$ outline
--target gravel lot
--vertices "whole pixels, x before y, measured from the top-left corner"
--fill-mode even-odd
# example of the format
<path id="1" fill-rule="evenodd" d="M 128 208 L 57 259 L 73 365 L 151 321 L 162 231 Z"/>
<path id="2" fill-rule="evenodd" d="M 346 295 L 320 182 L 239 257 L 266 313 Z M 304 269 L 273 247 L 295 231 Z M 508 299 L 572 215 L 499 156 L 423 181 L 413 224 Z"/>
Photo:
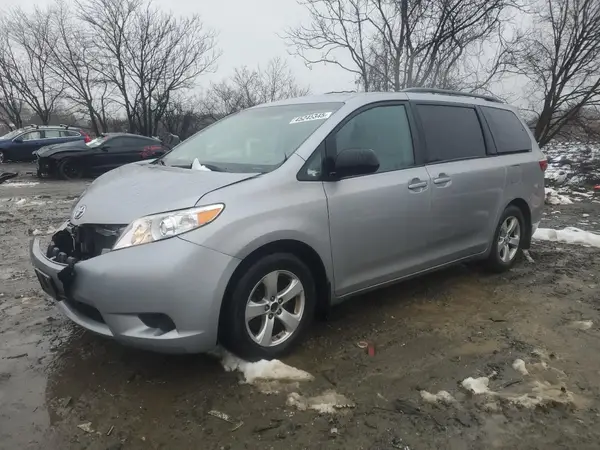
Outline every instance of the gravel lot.
<path id="1" fill-rule="evenodd" d="M 67 217 L 74 200 L 89 182 L 41 181 L 25 174 L 0 187 L 0 449 L 161 449 L 184 448 L 221 449 L 550 449 L 598 449 L 600 430 L 596 425 L 600 414 L 600 249 L 536 241 L 530 252 L 534 262 L 523 259 L 509 274 L 489 276 L 474 266 L 460 266 L 363 296 L 336 308 L 330 320 L 316 323 L 307 342 L 284 362 L 313 375 L 315 380 L 269 384 L 242 384 L 240 372 L 226 372 L 218 358 L 206 356 L 163 356 L 126 348 L 70 325 L 42 294 L 29 262 L 28 247 L 32 234 L 47 234 Z M 600 204 L 586 199 L 571 205 L 549 207 L 542 226 L 551 228 L 569 226 L 600 231 Z M 298 407 L 326 401 L 345 397 L 332 411 L 323 413 Z M 375 354 L 370 356 L 356 344 L 363 339 L 374 344 Z M 2 167 L 25 172 L 33 167 L 15 164 Z M 211 410 L 228 414 L 229 422 L 209 414 Z"/>

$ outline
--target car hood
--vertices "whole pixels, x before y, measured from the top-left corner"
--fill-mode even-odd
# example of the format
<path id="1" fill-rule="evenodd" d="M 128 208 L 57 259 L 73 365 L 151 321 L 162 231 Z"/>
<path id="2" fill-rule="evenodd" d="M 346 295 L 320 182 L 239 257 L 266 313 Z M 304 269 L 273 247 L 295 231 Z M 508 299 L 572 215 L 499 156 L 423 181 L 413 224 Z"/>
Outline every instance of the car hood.
<path id="1" fill-rule="evenodd" d="M 73 151 L 84 150 L 88 149 L 88 148 L 83 141 L 76 141 L 72 142 L 69 142 L 50 145 L 42 147 L 33 153 L 41 157 L 48 157 L 54 154 L 65 151 Z"/>
<path id="2" fill-rule="evenodd" d="M 252 173 L 232 173 L 203 171 L 148 164 L 132 163 L 113 170 L 101 176 L 92 183 L 76 203 L 73 213 L 85 210 L 77 220 L 72 213 L 70 219 L 73 224 L 91 223 L 96 224 L 126 225 L 138 218 L 152 214 L 192 207 L 207 193 L 259 175 Z"/>

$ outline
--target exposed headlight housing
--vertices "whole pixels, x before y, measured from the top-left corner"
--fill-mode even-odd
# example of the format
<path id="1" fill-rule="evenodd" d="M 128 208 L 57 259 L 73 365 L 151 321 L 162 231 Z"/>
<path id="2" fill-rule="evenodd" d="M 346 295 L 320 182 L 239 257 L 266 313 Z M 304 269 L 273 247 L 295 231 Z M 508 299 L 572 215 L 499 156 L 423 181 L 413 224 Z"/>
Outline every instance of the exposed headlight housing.
<path id="1" fill-rule="evenodd" d="M 137 219 L 127 226 L 112 249 L 115 250 L 158 241 L 172 237 L 201 227 L 215 220 L 225 208 L 225 204 L 214 204 L 205 206 L 147 216 Z"/>

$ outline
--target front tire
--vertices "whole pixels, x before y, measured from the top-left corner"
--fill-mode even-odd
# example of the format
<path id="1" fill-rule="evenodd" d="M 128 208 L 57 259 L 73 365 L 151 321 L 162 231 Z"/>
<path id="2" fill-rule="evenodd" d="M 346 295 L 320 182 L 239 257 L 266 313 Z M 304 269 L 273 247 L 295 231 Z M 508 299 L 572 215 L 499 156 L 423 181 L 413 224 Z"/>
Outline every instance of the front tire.
<path id="1" fill-rule="evenodd" d="M 511 205 L 506 208 L 501 217 L 495 232 L 490 253 L 486 262 L 486 266 L 490 271 L 498 273 L 508 271 L 515 263 L 518 256 L 521 252 L 526 230 L 526 223 L 522 212 L 518 207 Z"/>
<path id="2" fill-rule="evenodd" d="M 58 165 L 58 172 L 60 177 L 65 180 L 73 180 L 81 178 L 83 175 L 83 169 L 75 160 L 71 158 L 66 159 L 61 161 Z"/>
<path id="3" fill-rule="evenodd" d="M 6 160 L 5 154 L 4 151 L 0 150 L 0 164 L 4 163 Z"/>
<path id="4" fill-rule="evenodd" d="M 280 358 L 301 341 L 303 336 L 313 319 L 316 303 L 316 291 L 314 279 L 310 271 L 304 263 L 292 254 L 284 253 L 278 253 L 264 256 L 249 267 L 235 285 L 230 296 L 225 301 L 220 329 L 220 339 L 224 346 L 241 357 L 250 360 Z"/>

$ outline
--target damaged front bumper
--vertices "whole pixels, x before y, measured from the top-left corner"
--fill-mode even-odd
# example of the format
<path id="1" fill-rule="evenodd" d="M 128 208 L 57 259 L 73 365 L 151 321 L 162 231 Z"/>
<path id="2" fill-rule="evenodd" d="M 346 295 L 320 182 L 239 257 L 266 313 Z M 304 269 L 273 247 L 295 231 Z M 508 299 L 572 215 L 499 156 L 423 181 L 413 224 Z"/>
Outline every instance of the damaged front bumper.
<path id="1" fill-rule="evenodd" d="M 173 353 L 194 353 L 208 351 L 216 345 L 220 307 L 227 283 L 238 264 L 239 260 L 201 246 L 176 238 L 116 251 L 111 251 L 92 258 L 69 264 L 47 256 L 38 237 L 31 242 L 30 252 L 32 261 L 41 285 L 45 292 L 56 300 L 58 306 L 65 315 L 81 326 L 96 333 L 113 338 L 126 344 L 155 351 Z"/>

